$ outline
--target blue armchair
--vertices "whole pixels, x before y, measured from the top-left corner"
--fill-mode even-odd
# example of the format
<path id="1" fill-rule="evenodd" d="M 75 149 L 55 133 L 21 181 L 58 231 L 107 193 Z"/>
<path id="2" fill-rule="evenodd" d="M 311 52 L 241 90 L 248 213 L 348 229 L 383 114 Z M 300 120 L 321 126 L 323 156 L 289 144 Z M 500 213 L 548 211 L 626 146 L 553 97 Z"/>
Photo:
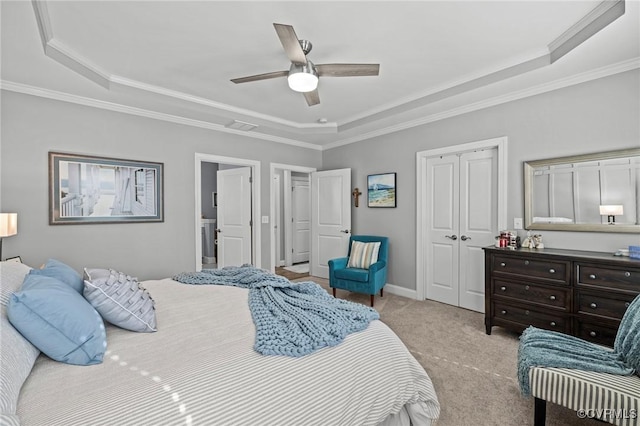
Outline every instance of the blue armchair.
<path id="1" fill-rule="evenodd" d="M 349 247 L 347 257 L 338 258 L 329 260 L 329 269 L 330 287 L 332 288 L 334 298 L 336 295 L 336 289 L 341 289 L 370 295 L 371 307 L 374 307 L 374 295 L 380 292 L 380 296 L 383 297 L 383 288 L 386 283 L 387 273 L 388 247 L 388 237 L 371 236 L 363 235 L 351 235 L 349 243 Z M 366 243 L 371 242 L 380 242 L 377 260 L 366 269 L 348 267 L 349 259 L 352 249 L 353 241 L 358 241 Z"/>

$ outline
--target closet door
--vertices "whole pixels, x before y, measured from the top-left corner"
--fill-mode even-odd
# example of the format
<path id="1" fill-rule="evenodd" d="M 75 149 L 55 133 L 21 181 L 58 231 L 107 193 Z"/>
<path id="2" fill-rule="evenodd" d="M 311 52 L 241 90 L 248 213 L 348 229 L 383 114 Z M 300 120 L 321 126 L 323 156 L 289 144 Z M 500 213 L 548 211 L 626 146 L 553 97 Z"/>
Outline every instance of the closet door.
<path id="1" fill-rule="evenodd" d="M 465 308 L 484 313 L 484 255 L 482 248 L 495 244 L 495 236 L 498 232 L 497 215 L 498 198 L 497 193 L 497 155 L 496 150 L 485 150 L 465 153 L 460 156 L 460 210 L 459 215 L 460 237 L 458 241 L 459 251 L 459 306 Z"/>
<path id="2" fill-rule="evenodd" d="M 475 151 L 429 158 L 426 163 L 428 216 L 426 262 L 426 298 L 480 312 L 484 312 L 484 258 L 482 247 L 492 245 L 497 231 L 497 151 L 493 149 Z"/>
<path id="3" fill-rule="evenodd" d="M 459 225 L 459 159 L 457 155 L 448 155 L 427 159 L 427 203 L 429 211 L 427 228 L 428 237 L 427 260 L 427 298 L 441 302 L 458 306 L 458 275 L 459 253 L 458 247 Z"/>

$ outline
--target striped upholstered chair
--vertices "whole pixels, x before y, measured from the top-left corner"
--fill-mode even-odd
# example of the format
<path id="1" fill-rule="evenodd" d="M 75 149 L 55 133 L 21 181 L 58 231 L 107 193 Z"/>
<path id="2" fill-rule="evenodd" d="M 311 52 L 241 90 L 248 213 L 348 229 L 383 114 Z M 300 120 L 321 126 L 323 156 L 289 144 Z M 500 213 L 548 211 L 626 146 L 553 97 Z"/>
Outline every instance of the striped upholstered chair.
<path id="1" fill-rule="evenodd" d="M 632 426 L 640 424 L 640 377 L 633 375 L 627 376 L 565 368 L 552 368 L 534 367 L 529 370 L 531 394 L 535 399 L 534 426 L 545 426 L 546 408 L 546 401 L 554 403 L 576 411 L 576 416 L 584 418 L 595 418 L 613 424 L 621 426 Z"/>
<path id="2" fill-rule="evenodd" d="M 369 294 L 371 307 L 374 307 L 374 297 L 379 291 L 381 298 L 383 294 L 383 288 L 386 283 L 387 273 L 388 245 L 388 237 L 361 235 L 352 235 L 349 240 L 348 256 L 329 260 L 329 270 L 330 286 L 333 291 L 333 296 L 336 297 L 336 289 L 342 289 L 354 292 Z"/>
<path id="3" fill-rule="evenodd" d="M 534 426 L 544 426 L 545 422 L 547 401 L 575 410 L 580 418 L 593 418 L 609 423 L 622 426 L 640 426 L 640 296 L 637 296 L 627 309 L 618 328 L 613 348 L 607 348 L 570 336 L 555 332 L 537 329 L 530 327 L 524 331 L 521 337 L 518 355 L 518 376 L 522 393 L 535 397 Z"/>

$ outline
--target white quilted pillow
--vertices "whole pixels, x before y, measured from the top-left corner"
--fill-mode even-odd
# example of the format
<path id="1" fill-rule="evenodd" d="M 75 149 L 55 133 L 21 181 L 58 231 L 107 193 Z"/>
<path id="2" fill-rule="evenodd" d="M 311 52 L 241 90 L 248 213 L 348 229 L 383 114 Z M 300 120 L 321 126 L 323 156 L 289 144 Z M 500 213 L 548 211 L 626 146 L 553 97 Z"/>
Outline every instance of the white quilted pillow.
<path id="1" fill-rule="evenodd" d="M 125 329 L 138 332 L 153 332 L 157 331 L 154 302 L 147 290 L 141 287 L 136 278 L 130 276 L 112 269 L 85 269 L 84 288 L 83 292 L 84 296 L 106 321 L 112 324 Z"/>

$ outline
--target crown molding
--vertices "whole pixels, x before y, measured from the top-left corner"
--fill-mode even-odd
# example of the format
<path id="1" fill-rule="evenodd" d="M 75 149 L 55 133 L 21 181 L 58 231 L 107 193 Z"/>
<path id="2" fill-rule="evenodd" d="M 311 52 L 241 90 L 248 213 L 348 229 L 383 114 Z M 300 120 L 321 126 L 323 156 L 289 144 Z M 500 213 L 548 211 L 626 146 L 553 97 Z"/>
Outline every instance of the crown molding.
<path id="1" fill-rule="evenodd" d="M 266 121 L 272 124 L 277 124 L 291 132 L 292 128 L 300 133 L 305 130 L 305 133 L 337 133 L 337 125 L 334 123 L 321 124 L 309 123 L 299 123 L 265 114 L 261 114 L 254 111 L 236 107 L 218 102 L 205 98 L 157 86 L 115 75 L 111 75 L 110 80 L 113 85 L 117 85 L 129 89 L 134 89 L 158 95 L 193 104 L 201 105 L 207 107 L 220 111 L 224 111 L 231 118 L 236 118 L 240 115 L 251 117 L 253 119 Z"/>
<path id="2" fill-rule="evenodd" d="M 605 0 L 600 3 L 591 11 L 575 24 L 548 45 L 552 63 L 568 53 L 582 43 L 617 19 L 625 13 L 625 0 Z"/>
<path id="3" fill-rule="evenodd" d="M 464 114 L 537 95 L 583 83 L 640 68 L 640 56 L 632 59 L 553 81 L 528 88 L 487 99 L 423 117 L 418 119 L 379 129 L 324 145 L 323 149 L 330 149 L 408 129 Z"/>
<path id="4" fill-rule="evenodd" d="M 632 59 L 572 76 L 476 102 L 395 125 L 386 127 L 352 137 L 321 145 L 303 142 L 281 137 L 226 128 L 225 126 L 187 118 L 94 99 L 36 87 L 8 81 L 0 80 L 0 88 L 4 90 L 107 110 L 175 123 L 212 130 L 304 148 L 322 151 L 397 132 L 487 108 L 541 94 L 640 68 L 640 56 Z"/>
<path id="5" fill-rule="evenodd" d="M 319 145 L 298 141 L 292 139 L 260 133 L 237 130 L 226 127 L 222 125 L 159 112 L 90 98 L 66 93 L 22 84 L 4 80 L 0 80 L 0 89 L 13 92 L 91 107 L 106 110 L 174 123 L 239 135 L 250 138 L 265 140 L 313 150 L 323 150 Z"/>

